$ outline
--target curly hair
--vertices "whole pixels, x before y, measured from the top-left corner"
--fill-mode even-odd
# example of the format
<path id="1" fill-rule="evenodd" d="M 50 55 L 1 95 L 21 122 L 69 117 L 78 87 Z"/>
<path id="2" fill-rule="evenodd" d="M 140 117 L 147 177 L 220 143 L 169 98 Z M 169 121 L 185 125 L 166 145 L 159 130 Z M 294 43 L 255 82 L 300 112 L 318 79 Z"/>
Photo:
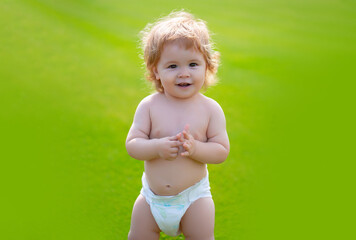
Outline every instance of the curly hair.
<path id="1" fill-rule="evenodd" d="M 159 61 L 164 45 L 169 42 L 178 41 L 184 43 L 187 49 L 193 47 L 201 53 L 205 60 L 207 68 L 206 71 L 206 77 L 204 83 L 205 90 L 209 86 L 213 85 L 217 80 L 216 74 L 219 64 L 220 53 L 212 49 L 213 44 L 210 38 L 210 34 L 206 24 L 203 20 L 197 19 L 191 14 L 184 11 L 171 12 L 172 13 L 152 24 L 147 24 L 143 31 L 140 32 L 142 36 L 142 42 L 143 58 L 147 69 L 146 76 L 147 79 L 155 84 L 155 87 L 158 92 L 164 92 L 164 90 L 160 80 L 157 80 L 154 73 L 154 69 Z"/>

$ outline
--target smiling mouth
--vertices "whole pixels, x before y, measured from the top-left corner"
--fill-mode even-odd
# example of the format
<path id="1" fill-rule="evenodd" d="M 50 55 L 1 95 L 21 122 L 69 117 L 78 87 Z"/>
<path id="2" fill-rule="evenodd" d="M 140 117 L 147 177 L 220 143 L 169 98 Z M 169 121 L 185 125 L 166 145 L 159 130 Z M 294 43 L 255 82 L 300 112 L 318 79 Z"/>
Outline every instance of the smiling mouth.
<path id="1" fill-rule="evenodd" d="M 182 87 L 188 87 L 193 84 L 187 83 L 180 83 L 178 84 L 177 85 L 177 86 Z"/>

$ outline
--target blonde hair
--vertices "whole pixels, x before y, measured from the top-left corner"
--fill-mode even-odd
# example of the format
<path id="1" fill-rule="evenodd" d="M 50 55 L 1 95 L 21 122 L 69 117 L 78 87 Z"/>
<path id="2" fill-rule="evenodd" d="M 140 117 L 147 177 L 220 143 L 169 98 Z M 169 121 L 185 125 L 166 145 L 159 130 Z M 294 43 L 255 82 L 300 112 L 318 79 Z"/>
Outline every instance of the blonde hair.
<path id="1" fill-rule="evenodd" d="M 207 68 L 206 71 L 206 78 L 204 82 L 204 89 L 212 85 L 217 81 L 216 74 L 218 67 L 220 54 L 212 49 L 213 44 L 210 38 L 210 35 L 205 22 L 199 19 L 195 19 L 192 14 L 182 11 L 177 12 L 173 12 L 167 16 L 158 20 L 156 23 L 148 24 L 141 33 L 142 35 L 142 40 L 143 58 L 147 69 L 146 76 L 147 79 L 155 84 L 155 87 L 158 92 L 164 92 L 164 90 L 160 80 L 157 80 L 154 73 L 154 69 L 159 61 L 164 45 L 169 42 L 177 41 L 184 43 L 187 48 L 194 47 L 194 49 L 199 51 L 203 56 L 205 60 Z"/>

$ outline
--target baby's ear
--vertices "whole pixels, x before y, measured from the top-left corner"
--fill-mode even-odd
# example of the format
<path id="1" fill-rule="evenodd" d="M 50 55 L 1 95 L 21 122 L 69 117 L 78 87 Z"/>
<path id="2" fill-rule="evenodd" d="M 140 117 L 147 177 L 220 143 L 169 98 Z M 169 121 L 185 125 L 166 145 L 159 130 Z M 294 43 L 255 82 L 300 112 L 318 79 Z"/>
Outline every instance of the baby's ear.
<path id="1" fill-rule="evenodd" d="M 155 75 L 156 80 L 160 80 L 160 79 L 156 66 L 155 68 L 154 66 L 153 71 Z"/>

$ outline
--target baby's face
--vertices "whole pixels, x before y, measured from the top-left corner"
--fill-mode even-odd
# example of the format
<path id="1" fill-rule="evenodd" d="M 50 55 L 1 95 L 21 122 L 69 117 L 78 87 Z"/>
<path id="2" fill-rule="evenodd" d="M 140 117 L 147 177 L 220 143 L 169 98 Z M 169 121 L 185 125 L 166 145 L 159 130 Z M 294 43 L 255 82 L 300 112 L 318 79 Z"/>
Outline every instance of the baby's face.
<path id="1" fill-rule="evenodd" d="M 186 99 L 195 96 L 200 90 L 204 84 L 206 71 L 206 64 L 203 55 L 198 51 L 193 48 L 186 49 L 185 45 L 173 42 L 165 45 L 161 54 L 160 59 L 154 71 L 157 80 L 161 80 L 162 85 L 164 89 L 165 94 L 170 97 L 182 99 Z"/>

